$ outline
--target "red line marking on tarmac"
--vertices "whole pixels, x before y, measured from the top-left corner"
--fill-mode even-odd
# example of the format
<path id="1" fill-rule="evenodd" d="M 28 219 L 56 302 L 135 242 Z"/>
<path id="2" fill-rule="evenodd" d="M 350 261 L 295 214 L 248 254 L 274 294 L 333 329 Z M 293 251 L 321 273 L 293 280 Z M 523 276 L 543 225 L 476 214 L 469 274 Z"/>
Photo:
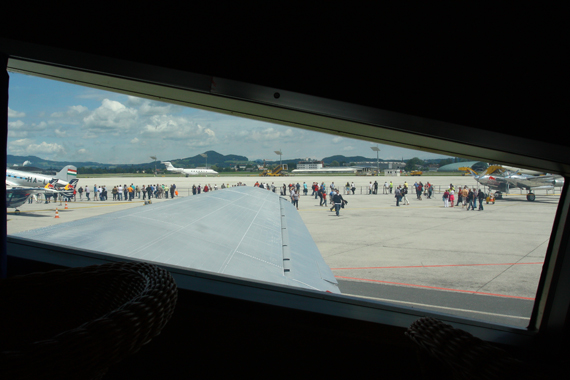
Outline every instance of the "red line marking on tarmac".
<path id="1" fill-rule="evenodd" d="M 417 287 L 430 289 L 441 290 L 456 292 L 470 293 L 474 294 L 510 298 L 514 298 L 528 300 L 535 300 L 535 298 L 516 296 L 498 294 L 482 292 L 465 290 L 439 287 L 422 285 L 413 284 L 401 283 L 386 281 L 367 279 L 350 277 L 340 276 L 335 276 L 335 278 L 356 280 L 363 281 L 380 283 L 413 287 Z"/>
<path id="2" fill-rule="evenodd" d="M 460 264 L 438 265 L 429 265 L 407 266 L 396 266 L 374 267 L 360 267 L 338 268 L 331 268 L 331 270 L 344 270 L 367 269 L 390 269 L 413 268 L 421 268 L 444 267 L 449 267 L 472 266 L 484 266 L 507 265 L 533 265 L 544 264 L 544 262 L 531 262 L 527 263 L 506 263 L 484 264 Z"/>

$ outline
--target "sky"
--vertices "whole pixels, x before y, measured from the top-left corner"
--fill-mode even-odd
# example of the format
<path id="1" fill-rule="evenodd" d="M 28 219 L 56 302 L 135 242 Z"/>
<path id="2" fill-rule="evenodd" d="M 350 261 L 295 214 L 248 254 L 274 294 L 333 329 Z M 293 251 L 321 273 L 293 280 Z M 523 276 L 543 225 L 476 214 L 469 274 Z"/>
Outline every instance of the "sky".
<path id="1" fill-rule="evenodd" d="M 10 72 L 8 131 L 8 154 L 25 156 L 32 155 L 48 160 L 65 161 L 90 161 L 112 164 L 132 164 L 152 162 L 151 155 L 163 161 L 192 157 L 210 150 L 226 155 L 233 154 L 245 156 L 250 160 L 263 159 L 271 161 L 280 159 L 273 151 L 282 150 L 283 159 L 307 158 L 320 159 L 334 155 L 376 157 L 376 153 L 370 149 L 375 143 L 331 135 L 170 104 L 166 103 Z M 381 159 L 438 158 L 446 156 L 379 144 Z"/>

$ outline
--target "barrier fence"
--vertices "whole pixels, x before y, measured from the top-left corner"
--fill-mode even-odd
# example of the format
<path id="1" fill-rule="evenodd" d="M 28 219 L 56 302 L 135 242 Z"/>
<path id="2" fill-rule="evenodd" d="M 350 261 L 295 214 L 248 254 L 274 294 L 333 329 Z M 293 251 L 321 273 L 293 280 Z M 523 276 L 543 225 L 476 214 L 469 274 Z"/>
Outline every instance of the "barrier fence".
<path id="1" fill-rule="evenodd" d="M 390 194 L 389 189 L 385 190 L 381 187 L 379 187 L 377 193 L 369 193 L 369 186 L 357 186 L 354 192 L 354 195 L 383 195 Z M 547 189 L 534 189 L 532 193 L 545 195 L 560 194 L 563 187 L 557 187 L 559 188 Z M 433 194 L 442 194 L 450 187 L 445 185 L 433 185 Z M 192 188 L 177 188 L 179 196 L 187 196 L 192 195 Z M 515 194 L 526 195 L 528 191 L 517 188 L 515 189 L 510 189 L 510 194 Z M 475 189 L 481 189 L 486 193 L 495 193 L 494 190 L 489 191 L 489 189 L 482 186 L 480 186 Z M 353 192 L 346 193 L 346 188 L 339 188 L 342 195 L 353 195 Z M 416 192 L 412 185 L 409 189 L 409 192 L 413 194 L 417 193 Z M 276 192 L 282 194 L 282 187 L 277 187 Z M 307 193 L 308 196 L 314 196 L 312 191 L 310 188 Z M 303 190 L 301 187 L 301 196 L 304 196 Z M 330 188 L 327 188 L 327 192 L 330 192 Z M 394 194 L 395 186 L 392 191 Z M 287 196 L 289 191 L 287 187 Z M 459 189 L 458 185 L 455 190 Z"/>
<path id="2" fill-rule="evenodd" d="M 339 188 L 342 195 L 350 196 L 353 195 L 389 195 L 394 193 L 395 188 L 394 186 L 391 193 L 389 189 L 384 189 L 383 186 L 378 188 L 378 192 L 370 191 L 368 186 L 356 186 L 353 194 L 352 189 L 347 193 L 345 188 Z M 555 187 L 551 189 L 534 189 L 533 193 L 537 195 L 547 195 L 560 194 L 563 187 Z M 191 187 L 177 187 L 178 196 L 189 196 L 193 195 Z M 443 194 L 450 186 L 445 185 L 433 185 L 433 194 Z M 510 195 L 515 194 L 526 195 L 528 191 L 518 188 L 510 189 Z M 283 194 L 283 187 L 276 187 L 275 192 L 286 196 L 290 195 L 287 187 L 286 194 Z M 495 193 L 495 191 L 482 186 L 480 186 L 475 189 L 481 189 L 486 193 Z M 43 197 L 41 193 L 33 197 L 36 201 L 43 201 Z M 416 192 L 412 185 L 409 189 L 409 194 L 415 194 Z M 142 199 L 143 197 L 142 192 L 140 195 L 136 194 L 134 199 Z M 307 196 L 315 196 L 310 188 L 307 193 Z M 108 191 L 108 199 L 112 201 L 112 194 Z M 301 196 L 305 196 L 302 187 L 301 189 Z M 84 192 L 81 199 L 86 199 L 86 195 Z M 79 194 L 77 194 L 75 199 L 80 199 Z M 326 189 L 329 194 L 330 190 L 330 187 Z M 89 195 L 93 198 L 93 192 Z M 63 200 L 59 196 L 58 201 Z M 458 185 L 456 189 L 460 189 Z M 220 190 L 221 188 L 216 189 Z"/>

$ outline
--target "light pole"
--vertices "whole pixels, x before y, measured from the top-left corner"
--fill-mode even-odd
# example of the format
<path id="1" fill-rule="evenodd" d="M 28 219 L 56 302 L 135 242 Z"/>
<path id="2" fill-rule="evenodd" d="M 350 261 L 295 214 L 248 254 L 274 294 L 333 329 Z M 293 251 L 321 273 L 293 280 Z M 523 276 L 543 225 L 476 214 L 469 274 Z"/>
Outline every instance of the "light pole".
<path id="1" fill-rule="evenodd" d="M 282 170 L 282 159 L 281 161 L 282 151 L 280 150 L 278 151 L 274 151 L 274 153 L 278 154 L 280 157 L 280 167 Z"/>
<path id="2" fill-rule="evenodd" d="M 157 157 L 155 156 L 150 156 L 150 158 L 154 160 L 154 175 L 156 178 L 156 163 Z"/>
<path id="3" fill-rule="evenodd" d="M 203 157 L 206 158 L 206 169 L 208 169 L 207 162 L 207 153 L 202 153 L 204 154 L 199 154 Z"/>
<path id="4" fill-rule="evenodd" d="M 372 150 L 377 152 L 377 176 L 379 176 L 379 152 L 380 150 L 377 145 L 376 147 L 371 147 Z"/>

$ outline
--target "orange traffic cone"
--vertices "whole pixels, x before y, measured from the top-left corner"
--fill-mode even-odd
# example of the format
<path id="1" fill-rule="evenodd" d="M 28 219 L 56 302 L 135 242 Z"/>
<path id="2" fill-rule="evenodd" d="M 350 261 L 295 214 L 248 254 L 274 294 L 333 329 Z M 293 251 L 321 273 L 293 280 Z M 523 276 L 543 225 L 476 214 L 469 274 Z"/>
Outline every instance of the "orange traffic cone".
<path id="1" fill-rule="evenodd" d="M 68 205 L 66 200 L 65 205 L 65 209 L 68 209 Z"/>
<path id="2" fill-rule="evenodd" d="M 59 218 L 58 210 L 56 206 L 55 217 L 55 218 Z"/>

